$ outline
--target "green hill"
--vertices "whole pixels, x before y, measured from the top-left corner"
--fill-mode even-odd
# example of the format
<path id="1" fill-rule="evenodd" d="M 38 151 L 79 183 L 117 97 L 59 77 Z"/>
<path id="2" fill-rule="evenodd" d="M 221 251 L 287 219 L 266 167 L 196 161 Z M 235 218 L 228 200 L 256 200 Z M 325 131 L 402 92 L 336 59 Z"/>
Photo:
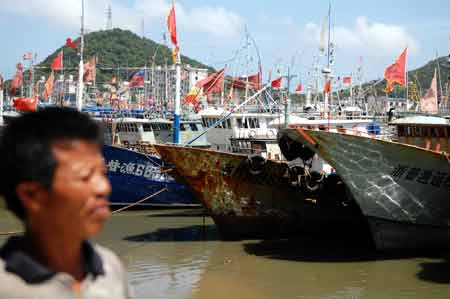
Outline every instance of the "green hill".
<path id="1" fill-rule="evenodd" d="M 85 45 L 84 58 L 85 62 L 91 57 L 96 55 L 98 59 L 97 66 L 97 82 L 109 82 L 113 74 L 118 76 L 124 80 L 128 79 L 135 70 L 131 69 L 127 70 L 125 69 L 119 70 L 118 67 L 122 67 L 138 68 L 146 65 L 151 67 L 153 56 L 155 65 L 172 64 L 171 51 L 168 47 L 157 43 L 149 39 L 140 37 L 130 31 L 116 28 L 108 31 L 97 31 L 85 35 Z M 79 57 L 76 51 L 65 45 L 56 50 L 37 66 L 40 67 L 45 67 L 41 69 L 37 68 L 37 78 L 42 75 L 48 76 L 50 64 L 59 51 L 64 50 L 64 68 L 66 72 L 77 76 L 78 72 Z M 212 68 L 186 56 L 182 56 L 182 63 L 191 65 L 193 67 L 207 68 L 213 70 Z M 76 40 L 80 43 L 80 37 Z"/>

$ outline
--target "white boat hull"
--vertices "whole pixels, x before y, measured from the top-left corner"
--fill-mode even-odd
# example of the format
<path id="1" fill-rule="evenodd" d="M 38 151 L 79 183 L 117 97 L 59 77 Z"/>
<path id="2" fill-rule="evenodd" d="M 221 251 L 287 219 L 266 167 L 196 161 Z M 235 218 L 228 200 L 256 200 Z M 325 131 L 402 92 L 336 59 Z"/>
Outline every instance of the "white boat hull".
<path id="1" fill-rule="evenodd" d="M 445 153 L 439 153 L 415 147 L 368 137 L 323 131 L 304 130 L 288 129 L 284 133 L 292 139 L 300 142 L 311 148 L 333 167 L 347 185 L 364 214 L 369 221 L 375 243 L 380 248 L 386 248 L 405 247 L 409 248 L 432 247 L 450 247 L 450 159 Z M 310 136 L 312 140 L 306 137 L 304 133 Z M 410 240 L 400 240 L 405 238 Z"/>

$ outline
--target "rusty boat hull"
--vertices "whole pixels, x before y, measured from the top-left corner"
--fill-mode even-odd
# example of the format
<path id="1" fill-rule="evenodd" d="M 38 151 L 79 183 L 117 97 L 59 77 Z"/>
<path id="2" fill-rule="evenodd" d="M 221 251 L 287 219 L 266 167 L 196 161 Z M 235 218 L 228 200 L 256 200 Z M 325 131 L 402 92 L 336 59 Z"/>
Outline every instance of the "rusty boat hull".
<path id="1" fill-rule="evenodd" d="M 213 219 L 222 238 L 230 240 L 241 239 L 293 237 L 307 233 L 314 233 L 320 236 L 333 237 L 339 232 L 340 237 L 347 237 L 351 239 L 364 239 L 367 234 L 367 224 L 357 205 L 348 204 L 342 205 L 345 195 L 339 196 L 323 196 L 319 199 L 314 195 L 300 190 L 298 186 L 292 186 L 290 180 L 286 177 L 287 163 L 278 161 L 265 160 L 262 168 L 256 170 L 249 166 L 248 156 L 241 154 L 236 154 L 202 149 L 165 145 L 155 145 L 157 150 L 165 162 L 175 166 L 176 177 L 181 178 L 191 189 Z"/>
<path id="2" fill-rule="evenodd" d="M 391 249 L 404 248 L 415 249 L 438 248 L 450 248 L 450 160 L 448 154 L 428 150 L 414 146 L 378 139 L 371 136 L 363 136 L 341 132 L 335 132 L 315 130 L 305 130 L 298 128 L 289 128 L 280 132 L 280 136 L 304 145 L 319 155 L 333 167 L 346 185 L 367 219 L 375 245 L 380 249 Z"/>

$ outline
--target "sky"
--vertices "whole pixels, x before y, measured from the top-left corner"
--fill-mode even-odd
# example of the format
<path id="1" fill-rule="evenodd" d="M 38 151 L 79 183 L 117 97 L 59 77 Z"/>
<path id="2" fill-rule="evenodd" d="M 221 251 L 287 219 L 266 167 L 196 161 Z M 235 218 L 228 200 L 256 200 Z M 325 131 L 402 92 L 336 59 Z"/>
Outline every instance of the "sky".
<path id="1" fill-rule="evenodd" d="M 418 68 L 437 56 L 450 55 L 450 0 L 444 0 L 379 0 L 375 1 L 349 0 L 318 0 L 312 1 L 290 0 L 277 1 L 269 0 L 179 0 L 174 2 L 177 20 L 178 38 L 183 54 L 219 69 L 225 66 L 228 74 L 233 75 L 249 73 L 257 70 L 258 55 L 261 60 L 264 78 L 289 71 L 296 76 L 293 81 L 308 82 L 315 57 L 323 64 L 326 59 L 318 53 L 321 28 L 331 2 L 331 39 L 335 46 L 335 61 L 332 68 L 336 77 L 355 73 L 360 63 L 363 81 L 381 78 L 386 67 L 393 62 L 406 46 L 409 50 L 408 69 Z M 0 48 L 0 74 L 9 79 L 15 71 L 15 64 L 20 61 L 23 54 L 30 51 L 37 54 L 37 62 L 41 61 L 63 44 L 68 37 L 76 38 L 80 31 L 81 0 L 0 0 L 0 34 L 2 41 Z M 166 30 L 166 19 L 171 3 L 167 0 L 85 0 L 85 20 L 87 31 L 104 30 L 107 22 L 106 15 L 107 6 L 112 5 L 112 26 L 130 30 L 158 42 L 163 42 L 163 34 Z M 247 48 L 246 31 L 250 37 Z"/>

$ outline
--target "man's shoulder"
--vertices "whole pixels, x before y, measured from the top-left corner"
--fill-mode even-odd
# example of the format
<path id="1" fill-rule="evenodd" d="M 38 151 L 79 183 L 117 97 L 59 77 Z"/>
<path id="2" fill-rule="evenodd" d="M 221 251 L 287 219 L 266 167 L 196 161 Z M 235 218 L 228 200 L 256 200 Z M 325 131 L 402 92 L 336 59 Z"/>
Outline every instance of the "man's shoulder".
<path id="1" fill-rule="evenodd" d="M 118 256 L 112 251 L 109 249 L 103 246 L 97 244 L 93 244 L 94 249 L 101 258 L 106 271 L 110 270 L 123 272 L 124 271 L 125 271 L 122 263 Z"/>

